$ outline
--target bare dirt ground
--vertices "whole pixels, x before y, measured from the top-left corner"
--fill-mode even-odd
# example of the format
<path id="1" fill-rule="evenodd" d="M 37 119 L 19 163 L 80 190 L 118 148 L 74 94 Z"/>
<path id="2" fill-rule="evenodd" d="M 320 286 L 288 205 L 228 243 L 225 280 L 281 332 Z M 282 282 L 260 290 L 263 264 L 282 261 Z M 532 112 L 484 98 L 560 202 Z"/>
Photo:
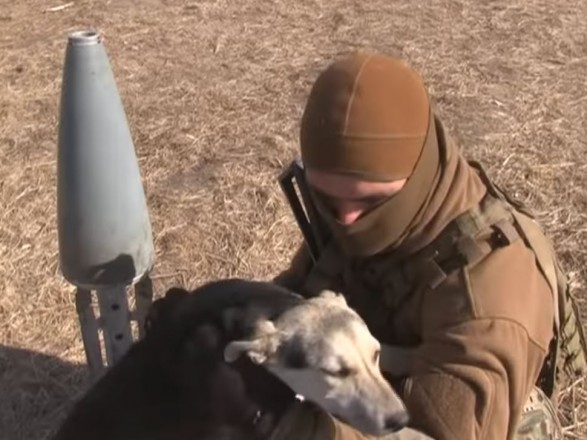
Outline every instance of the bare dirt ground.
<path id="1" fill-rule="evenodd" d="M 59 11 L 45 11 L 61 1 L 0 1 L 0 439 L 45 439 L 86 383 L 87 377 L 71 286 L 61 278 L 58 265 L 56 225 L 56 143 L 62 66 L 67 32 L 90 26 L 102 32 L 131 127 L 151 210 L 156 250 L 155 285 L 157 293 L 177 282 L 193 287 L 209 279 L 235 275 L 267 279 L 285 265 L 300 239 L 275 179 L 281 168 L 296 154 L 298 121 L 307 92 L 318 71 L 336 56 L 363 47 L 402 56 L 421 71 L 444 119 L 467 154 L 485 163 L 494 178 L 535 209 L 553 239 L 583 301 L 587 278 L 587 144 L 587 10 L 583 0 L 497 0 L 482 2 L 470 0 L 296 0 L 97 1 L 79 0 Z M 567 438 L 587 438 L 587 398 L 582 383 L 566 391 L 563 415 Z"/>

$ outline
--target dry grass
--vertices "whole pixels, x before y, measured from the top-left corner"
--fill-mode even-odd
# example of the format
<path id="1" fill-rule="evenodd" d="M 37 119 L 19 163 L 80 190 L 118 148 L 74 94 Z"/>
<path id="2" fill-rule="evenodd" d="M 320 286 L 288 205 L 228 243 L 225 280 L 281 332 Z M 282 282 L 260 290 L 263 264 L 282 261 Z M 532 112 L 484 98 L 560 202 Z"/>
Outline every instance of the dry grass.
<path id="1" fill-rule="evenodd" d="M 66 33 L 89 25 L 102 31 L 134 136 L 155 231 L 156 258 L 155 285 L 158 295 L 165 286 L 179 282 L 192 286 L 213 278 L 236 275 L 267 278 L 283 267 L 300 238 L 275 181 L 277 174 L 296 152 L 297 126 L 305 95 L 317 71 L 337 55 L 362 46 L 401 55 L 422 71 L 443 116 L 466 152 L 487 164 L 493 176 L 537 210 L 581 293 L 587 286 L 587 190 L 585 186 L 587 121 L 587 11 L 582 0 L 530 0 L 478 2 L 471 0 L 373 0 L 369 2 L 346 0 L 254 0 L 235 2 L 223 0 L 78 1 L 58 13 L 43 10 L 61 3 L 27 0 L 1 3 L 0 22 L 0 439 L 44 439 L 87 379 L 71 288 L 60 276 L 57 257 L 55 193 L 55 160 L 59 94 Z M 576 410 L 563 412 L 568 438 L 586 438 L 586 390 L 580 383 L 565 392 L 565 403 Z"/>

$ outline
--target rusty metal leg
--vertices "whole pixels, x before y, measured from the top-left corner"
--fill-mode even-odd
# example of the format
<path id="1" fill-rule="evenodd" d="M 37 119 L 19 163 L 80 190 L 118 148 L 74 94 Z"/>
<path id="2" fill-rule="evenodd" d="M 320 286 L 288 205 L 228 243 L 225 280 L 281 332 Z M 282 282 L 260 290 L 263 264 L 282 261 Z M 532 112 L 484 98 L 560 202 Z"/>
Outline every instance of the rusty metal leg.
<path id="1" fill-rule="evenodd" d="M 135 285 L 136 311 L 135 318 L 138 325 L 138 338 L 141 339 L 144 337 L 144 325 L 145 319 L 153 299 L 153 284 L 148 271 Z"/>
<path id="2" fill-rule="evenodd" d="M 92 300 L 91 291 L 86 289 L 76 288 L 75 299 L 76 309 L 80 324 L 83 344 L 89 369 L 94 378 L 100 376 L 104 368 L 99 337 L 99 324 L 94 314 L 92 306 Z"/>
<path id="3" fill-rule="evenodd" d="M 128 304 L 126 286 L 122 285 L 97 290 L 97 296 L 100 312 L 100 319 L 103 330 L 105 349 L 108 367 L 114 365 L 127 351 L 133 343 L 130 321 L 131 317 Z"/>

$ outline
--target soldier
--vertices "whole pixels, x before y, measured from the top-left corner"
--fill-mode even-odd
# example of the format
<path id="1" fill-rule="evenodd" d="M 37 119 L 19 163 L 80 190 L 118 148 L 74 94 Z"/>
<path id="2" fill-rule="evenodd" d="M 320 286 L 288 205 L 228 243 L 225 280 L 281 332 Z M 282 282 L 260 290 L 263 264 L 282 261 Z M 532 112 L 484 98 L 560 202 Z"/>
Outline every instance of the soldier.
<path id="1" fill-rule="evenodd" d="M 435 439 L 562 439 L 561 427 L 555 412 L 555 394 L 560 381 L 585 371 L 585 342 L 574 303 L 552 247 L 529 212 L 492 183 L 478 163 L 466 160 L 434 111 L 420 75 L 403 61 L 377 53 L 358 53 L 334 62 L 320 74 L 310 92 L 302 119 L 300 137 L 303 172 L 297 183 L 307 192 L 306 211 L 315 214 L 304 244 L 294 256 L 291 266 L 277 276 L 274 281 L 310 297 L 325 287 L 342 293 L 365 320 L 381 344 L 409 348 L 411 355 L 407 371 L 398 371 L 388 378 L 403 398 L 411 417 L 411 429 L 392 438 L 405 439 L 419 431 Z M 291 410 L 282 422 L 279 439 L 371 439 L 308 403 Z"/>

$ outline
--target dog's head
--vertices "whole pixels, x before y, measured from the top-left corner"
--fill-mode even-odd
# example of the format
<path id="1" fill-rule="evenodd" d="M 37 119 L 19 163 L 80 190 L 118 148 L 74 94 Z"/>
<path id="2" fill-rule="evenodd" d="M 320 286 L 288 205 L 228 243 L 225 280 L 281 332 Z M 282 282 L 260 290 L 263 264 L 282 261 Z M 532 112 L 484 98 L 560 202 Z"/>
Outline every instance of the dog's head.
<path id="1" fill-rule="evenodd" d="M 213 433 L 208 438 L 260 438 L 259 433 L 269 432 L 274 423 L 286 410 L 295 397 L 293 391 L 276 376 L 250 359 L 243 357 L 234 362 L 226 363 L 222 351 L 231 338 L 230 332 L 223 321 L 223 308 L 213 308 L 215 292 L 207 287 L 192 292 L 180 287 L 173 287 L 151 305 L 145 324 L 146 330 L 145 342 L 149 344 L 160 371 L 164 372 L 182 394 L 182 399 L 191 406 L 190 414 L 200 416 L 194 418 L 199 430 Z M 234 430 L 239 436 L 219 434 L 222 430 Z M 216 288 L 220 283 L 211 283 L 210 288 Z M 259 410 L 261 415 L 258 421 L 256 415 Z"/>
<path id="2" fill-rule="evenodd" d="M 384 378 L 379 368 L 380 343 L 372 336 L 364 322 L 347 304 L 343 297 L 332 292 L 326 291 L 285 312 L 273 320 L 252 314 L 247 318 L 254 321 L 255 330 L 250 338 L 234 341 L 227 345 L 224 352 L 225 359 L 230 362 L 245 354 L 255 363 L 261 364 L 291 387 L 294 391 L 365 433 L 380 435 L 402 429 L 408 423 L 408 414 L 403 403 Z"/>

